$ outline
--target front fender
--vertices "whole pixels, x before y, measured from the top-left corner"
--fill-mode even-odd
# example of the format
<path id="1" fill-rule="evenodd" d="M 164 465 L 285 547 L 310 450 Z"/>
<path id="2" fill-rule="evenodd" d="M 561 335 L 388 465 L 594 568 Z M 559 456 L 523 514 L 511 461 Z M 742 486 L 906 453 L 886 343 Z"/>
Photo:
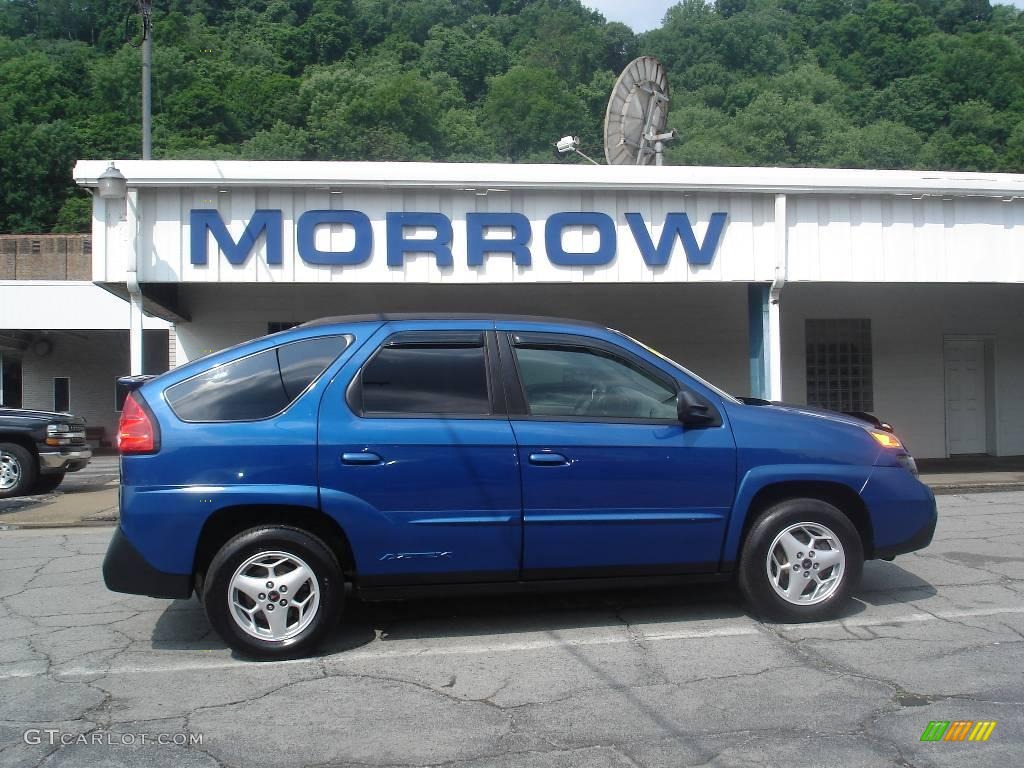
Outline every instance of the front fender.
<path id="1" fill-rule="evenodd" d="M 804 482 L 825 483 L 845 486 L 859 496 L 873 472 L 873 466 L 848 465 L 782 464 L 755 467 L 747 472 L 741 479 L 730 515 L 720 561 L 720 570 L 731 570 L 738 557 L 744 529 L 753 500 L 759 492 L 773 485 Z"/>

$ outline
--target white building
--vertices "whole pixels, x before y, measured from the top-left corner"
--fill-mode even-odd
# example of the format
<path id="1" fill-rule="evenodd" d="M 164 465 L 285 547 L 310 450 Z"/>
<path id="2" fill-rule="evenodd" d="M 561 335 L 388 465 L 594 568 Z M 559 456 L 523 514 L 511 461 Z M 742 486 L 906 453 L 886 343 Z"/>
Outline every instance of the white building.
<path id="1" fill-rule="evenodd" d="M 800 169 L 385 163 L 117 161 L 128 183 L 127 201 L 94 199 L 93 280 L 125 297 L 137 278 L 146 311 L 175 324 L 170 358 L 178 363 L 271 330 L 326 315 L 388 311 L 472 311 L 544 314 L 600 321 L 643 340 L 731 392 L 848 410 L 870 411 L 891 422 L 918 457 L 1024 453 L 1024 175 Z M 78 184 L 94 188 L 107 163 L 82 160 L 73 173 Z"/>
<path id="2" fill-rule="evenodd" d="M 74 235 L 0 236 L 0 404 L 42 410 L 71 411 L 86 418 L 89 434 L 95 445 L 112 445 L 119 416 L 115 401 L 115 379 L 129 371 L 129 313 L 126 301 L 92 283 L 88 239 Z M 168 322 L 149 316 L 145 320 L 147 346 L 145 367 L 148 372 L 163 372 L 168 368 Z"/>

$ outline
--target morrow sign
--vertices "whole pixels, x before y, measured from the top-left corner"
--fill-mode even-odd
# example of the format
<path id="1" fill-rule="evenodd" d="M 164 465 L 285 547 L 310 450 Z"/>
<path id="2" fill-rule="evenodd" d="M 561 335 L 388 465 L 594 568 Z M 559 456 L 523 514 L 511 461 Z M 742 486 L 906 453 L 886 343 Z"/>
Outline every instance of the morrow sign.
<path id="1" fill-rule="evenodd" d="M 318 265 L 358 265 L 372 259 L 375 238 L 368 215 L 356 210 L 313 210 L 303 213 L 296 222 L 296 243 L 299 256 L 307 263 Z M 193 265 L 208 265 L 210 233 L 230 265 L 242 265 L 248 258 L 261 235 L 266 235 L 266 261 L 270 266 L 283 263 L 283 212 L 272 209 L 256 210 L 236 242 L 216 209 L 191 209 L 190 214 L 190 260 Z M 551 214 L 544 223 L 544 247 L 547 260 L 558 266 L 596 266 L 611 263 L 617 252 L 617 228 L 613 218 L 602 212 L 570 211 Z M 710 265 L 722 239 L 728 213 L 711 213 L 703 241 L 698 243 L 687 213 L 668 212 L 657 244 L 640 213 L 624 214 L 632 237 L 648 267 L 667 266 L 675 241 L 680 241 L 689 265 Z M 454 267 L 452 220 L 438 212 L 387 212 L 385 218 L 387 266 L 402 268 L 407 253 L 432 253 L 439 267 Z M 532 222 L 519 212 L 465 214 L 467 266 L 478 267 L 490 254 L 510 255 L 517 266 L 532 265 Z M 347 251 L 321 250 L 315 244 L 315 233 L 320 226 L 351 226 L 355 240 Z M 590 227 L 597 233 L 598 249 L 585 252 L 566 251 L 562 243 L 562 232 L 568 228 Z M 407 228 L 425 228 L 433 231 L 433 237 L 408 237 Z M 491 229 L 503 229 L 501 237 L 488 236 Z"/>

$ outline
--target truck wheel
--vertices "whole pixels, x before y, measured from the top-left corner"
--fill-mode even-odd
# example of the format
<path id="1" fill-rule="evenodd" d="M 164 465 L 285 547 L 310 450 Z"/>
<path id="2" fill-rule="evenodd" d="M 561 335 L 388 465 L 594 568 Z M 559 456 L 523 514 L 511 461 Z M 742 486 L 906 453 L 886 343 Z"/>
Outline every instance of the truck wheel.
<path id="1" fill-rule="evenodd" d="M 816 621 L 835 617 L 859 585 L 864 561 L 862 541 L 853 523 L 837 507 L 817 499 L 801 498 L 784 501 L 768 509 L 754 523 L 744 544 L 739 567 L 739 586 L 753 612 L 781 621 L 802 622 Z"/>
<path id="2" fill-rule="evenodd" d="M 61 472 L 54 474 L 40 475 L 33 487 L 32 492 L 36 494 L 49 493 L 55 490 L 61 484 L 65 477 L 65 472 Z"/>
<path id="3" fill-rule="evenodd" d="M 0 443 L 0 499 L 27 494 L 35 483 L 37 471 L 36 463 L 31 453 L 20 445 L 13 443 Z"/>
<path id="4" fill-rule="evenodd" d="M 208 567 L 203 588 L 203 604 L 210 623 L 229 646 L 245 655 L 269 659 L 298 657 L 309 654 L 336 625 L 344 600 L 343 575 L 336 556 L 319 538 L 303 530 L 284 526 L 260 526 L 238 534 L 221 547 Z"/>

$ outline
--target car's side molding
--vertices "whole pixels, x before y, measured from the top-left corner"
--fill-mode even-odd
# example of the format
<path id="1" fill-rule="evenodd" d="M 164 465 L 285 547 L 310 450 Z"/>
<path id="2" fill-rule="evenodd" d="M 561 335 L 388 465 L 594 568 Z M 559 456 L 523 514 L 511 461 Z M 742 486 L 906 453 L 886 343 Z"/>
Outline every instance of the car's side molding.
<path id="1" fill-rule="evenodd" d="M 873 468 L 868 466 L 825 464 L 780 464 L 755 467 L 746 472 L 740 480 L 732 510 L 730 514 L 722 549 L 720 571 L 732 571 L 738 559 L 744 533 L 753 502 L 759 493 L 775 486 L 791 488 L 793 496 L 808 495 L 817 497 L 824 486 L 832 486 L 845 495 L 850 494 L 858 498 L 871 475 Z M 806 492 L 800 492 L 800 484 L 805 484 Z M 865 549 L 869 548 L 869 542 L 865 542 Z"/>

